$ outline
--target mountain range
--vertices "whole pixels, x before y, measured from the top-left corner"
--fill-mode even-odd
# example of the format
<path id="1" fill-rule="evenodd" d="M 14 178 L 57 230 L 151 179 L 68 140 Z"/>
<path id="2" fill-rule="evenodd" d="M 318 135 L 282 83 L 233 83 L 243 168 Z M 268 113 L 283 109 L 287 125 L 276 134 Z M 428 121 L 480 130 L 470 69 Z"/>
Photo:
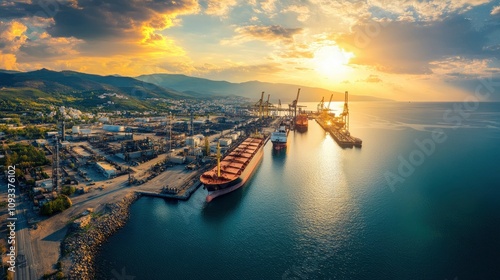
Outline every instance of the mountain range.
<path id="1" fill-rule="evenodd" d="M 327 101 L 333 92 L 333 100 L 339 101 L 344 99 L 343 93 L 329 91 L 325 89 L 288 84 L 281 84 L 252 81 L 241 83 L 232 83 L 225 81 L 215 81 L 206 79 L 174 74 L 159 74 L 143 75 L 135 78 L 116 75 L 103 76 L 72 71 L 53 71 L 44 69 L 27 72 L 0 70 L 0 100 L 2 107 L 25 105 L 36 107 L 41 107 L 48 104 L 81 107 L 95 107 L 104 104 L 112 109 L 133 110 L 151 109 L 163 106 L 157 100 L 162 98 L 167 99 L 178 99 L 217 98 L 231 96 L 242 96 L 256 101 L 260 98 L 261 92 L 271 95 L 271 101 L 276 102 L 280 99 L 283 104 L 288 103 L 295 99 L 298 88 L 301 88 L 299 101 L 319 101 L 324 96 Z M 376 101 L 385 99 L 368 96 L 350 95 L 350 101 Z M 115 93 L 116 95 L 102 97 L 103 93 Z"/>
<path id="2" fill-rule="evenodd" d="M 327 101 L 333 93 L 333 101 L 344 101 L 344 93 L 331 91 L 321 88 L 279 83 L 272 83 L 256 81 L 251 81 L 240 83 L 232 83 L 225 81 L 218 81 L 175 74 L 152 74 L 150 75 L 143 75 L 136 77 L 136 79 L 163 87 L 169 89 L 174 89 L 181 92 L 198 93 L 203 95 L 218 96 L 228 96 L 232 95 L 243 96 L 257 101 L 261 96 L 261 92 L 265 92 L 264 100 L 270 93 L 270 100 L 275 103 L 280 100 L 284 103 L 288 103 L 295 99 L 298 89 L 301 88 L 299 101 L 310 102 L 319 102 L 324 96 Z M 350 101 L 387 101 L 387 99 L 361 95 L 349 95 Z"/>

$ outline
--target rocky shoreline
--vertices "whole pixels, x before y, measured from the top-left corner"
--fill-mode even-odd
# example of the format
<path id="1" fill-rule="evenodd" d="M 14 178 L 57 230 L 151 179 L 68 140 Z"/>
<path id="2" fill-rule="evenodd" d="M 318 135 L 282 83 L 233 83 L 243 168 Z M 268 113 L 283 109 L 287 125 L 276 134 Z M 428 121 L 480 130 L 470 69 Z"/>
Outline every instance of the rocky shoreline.
<path id="1" fill-rule="evenodd" d="M 94 259 L 100 245 L 111 235 L 124 226 L 129 216 L 129 206 L 141 196 L 131 191 L 121 201 L 105 205 L 103 210 L 93 216 L 88 228 L 73 230 L 71 228 L 61 246 L 63 254 L 60 262 L 62 267 L 61 269 L 68 279 L 94 279 L 95 273 Z"/>

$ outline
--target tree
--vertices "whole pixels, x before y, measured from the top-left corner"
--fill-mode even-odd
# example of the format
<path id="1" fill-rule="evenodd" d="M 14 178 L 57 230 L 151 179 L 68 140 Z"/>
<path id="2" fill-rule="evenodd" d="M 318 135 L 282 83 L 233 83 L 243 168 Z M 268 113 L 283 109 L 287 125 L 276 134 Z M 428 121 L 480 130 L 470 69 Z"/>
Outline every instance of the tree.
<path id="1" fill-rule="evenodd" d="M 76 191 L 76 187 L 72 186 L 63 186 L 61 192 L 63 194 L 69 196 L 75 193 Z"/>
<path id="2" fill-rule="evenodd" d="M 71 199 L 67 196 L 63 194 L 62 194 L 52 201 L 46 203 L 42 206 L 40 210 L 42 215 L 49 216 L 56 214 L 65 210 L 71 207 L 72 203 Z"/>

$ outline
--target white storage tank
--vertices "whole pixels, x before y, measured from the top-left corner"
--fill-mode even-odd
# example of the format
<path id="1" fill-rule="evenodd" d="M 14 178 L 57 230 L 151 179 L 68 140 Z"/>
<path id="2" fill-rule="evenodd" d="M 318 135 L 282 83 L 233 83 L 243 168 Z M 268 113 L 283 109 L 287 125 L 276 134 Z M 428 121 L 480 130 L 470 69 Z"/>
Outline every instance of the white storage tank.
<path id="1" fill-rule="evenodd" d="M 116 125 L 103 125 L 103 130 L 111 132 L 123 132 L 125 131 L 125 127 L 124 126 Z"/>
<path id="2" fill-rule="evenodd" d="M 75 134 L 79 134 L 80 132 L 80 127 L 78 126 L 73 126 L 72 129 L 72 133 Z"/>
<path id="3" fill-rule="evenodd" d="M 232 134 L 231 135 L 231 139 L 234 141 L 238 139 L 239 135 L 235 133 L 234 133 Z"/>
<path id="4" fill-rule="evenodd" d="M 169 161 L 176 164 L 180 164 L 184 163 L 186 158 L 181 156 L 174 156 L 170 157 Z"/>
<path id="5" fill-rule="evenodd" d="M 86 135 L 93 133 L 92 132 L 92 130 L 90 129 L 80 129 L 80 133 Z"/>

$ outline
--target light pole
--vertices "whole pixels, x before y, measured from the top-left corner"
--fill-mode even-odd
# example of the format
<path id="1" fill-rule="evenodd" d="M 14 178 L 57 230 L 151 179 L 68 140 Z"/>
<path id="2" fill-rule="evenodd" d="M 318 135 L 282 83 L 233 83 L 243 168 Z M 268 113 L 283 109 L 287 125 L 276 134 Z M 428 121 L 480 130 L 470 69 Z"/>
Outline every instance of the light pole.
<path id="1" fill-rule="evenodd" d="M 171 153 L 170 155 L 172 148 L 172 114 L 173 113 L 169 112 L 169 146 L 168 157 L 169 159 L 171 157 Z"/>

